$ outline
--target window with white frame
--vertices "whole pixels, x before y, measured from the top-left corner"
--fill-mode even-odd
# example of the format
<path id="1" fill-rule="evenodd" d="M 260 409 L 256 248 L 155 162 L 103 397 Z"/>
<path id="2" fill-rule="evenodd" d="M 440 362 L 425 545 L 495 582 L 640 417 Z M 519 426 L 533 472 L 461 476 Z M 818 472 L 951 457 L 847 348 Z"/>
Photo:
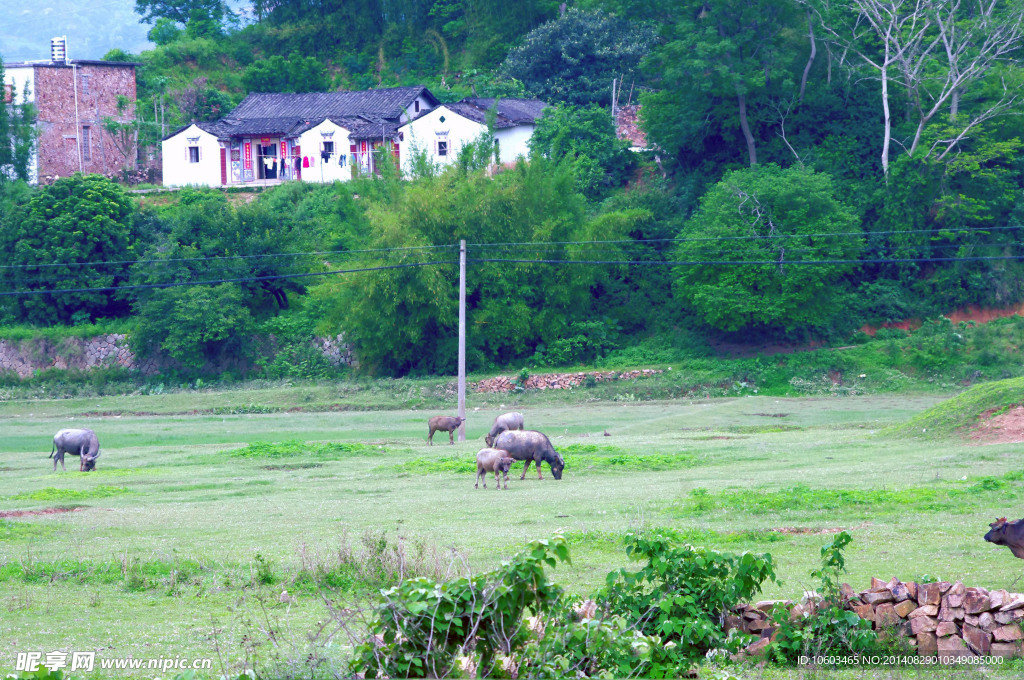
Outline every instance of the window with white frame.
<path id="1" fill-rule="evenodd" d="M 189 163 L 199 163 L 200 159 L 200 154 L 198 146 L 189 146 L 188 151 Z"/>

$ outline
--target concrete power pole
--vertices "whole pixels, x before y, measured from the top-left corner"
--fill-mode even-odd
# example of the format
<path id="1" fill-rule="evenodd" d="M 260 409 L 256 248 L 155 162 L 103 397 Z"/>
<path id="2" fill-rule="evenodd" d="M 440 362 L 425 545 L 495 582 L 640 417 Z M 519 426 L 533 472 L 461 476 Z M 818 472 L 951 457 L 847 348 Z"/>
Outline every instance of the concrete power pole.
<path id="1" fill-rule="evenodd" d="M 466 377 L 466 240 L 460 240 L 460 268 L 459 291 L 459 317 L 458 340 L 458 408 L 457 415 L 464 419 L 466 414 L 465 407 Z M 459 425 L 458 436 L 458 441 L 465 442 L 465 422 Z"/>

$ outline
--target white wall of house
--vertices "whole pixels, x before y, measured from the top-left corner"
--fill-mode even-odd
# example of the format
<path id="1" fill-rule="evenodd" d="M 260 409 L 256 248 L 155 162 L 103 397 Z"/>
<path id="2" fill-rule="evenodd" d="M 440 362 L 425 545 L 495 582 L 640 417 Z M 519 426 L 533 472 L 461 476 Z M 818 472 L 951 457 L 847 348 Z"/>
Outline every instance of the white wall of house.
<path id="1" fill-rule="evenodd" d="M 535 129 L 535 125 L 519 125 L 514 127 L 495 130 L 495 135 L 499 148 L 499 159 L 501 164 L 513 164 L 520 156 L 529 157 L 529 148 L 528 143 Z"/>
<path id="2" fill-rule="evenodd" d="M 309 159 L 310 166 L 302 168 L 301 177 L 304 182 L 329 183 L 336 181 L 346 181 L 352 178 L 349 131 L 328 119 L 326 119 L 319 124 L 301 134 L 298 140 L 302 157 Z M 327 162 L 323 161 L 321 154 L 328 142 L 333 143 L 333 154 Z"/>
<path id="3" fill-rule="evenodd" d="M 453 163 L 460 150 L 486 132 L 486 126 L 468 119 L 450 110 L 444 106 L 439 106 L 428 113 L 402 126 L 400 130 L 403 136 L 400 158 L 402 173 L 411 172 L 411 162 L 414 155 L 421 151 L 425 151 L 429 160 L 436 165 L 443 166 Z"/>
<path id="4" fill-rule="evenodd" d="M 35 102 L 35 68 L 30 66 L 25 67 L 5 67 L 4 72 L 4 90 L 0 100 L 0 105 L 7 101 L 8 91 L 10 94 L 10 104 L 21 104 Z M 30 181 L 34 185 L 38 180 L 38 160 L 37 149 L 34 145 L 29 161 L 27 170 Z M 0 171 L 13 174 L 11 166 L 7 166 Z"/>
<path id="5" fill-rule="evenodd" d="M 404 123 L 422 116 L 427 112 L 431 105 L 426 96 L 421 94 L 414 101 L 410 103 L 409 108 L 399 116 L 399 122 Z"/>
<path id="6" fill-rule="evenodd" d="M 191 125 L 184 130 L 162 142 L 163 174 L 163 185 L 168 186 L 202 186 L 217 187 L 222 186 L 220 156 L 221 146 L 216 137 L 195 125 Z"/>
<path id="7" fill-rule="evenodd" d="M 4 85 L 11 87 L 12 103 L 17 104 L 34 101 L 34 82 L 35 68 L 23 66 L 21 67 L 5 67 L 4 74 Z M 24 97 L 27 88 L 28 96 Z"/>

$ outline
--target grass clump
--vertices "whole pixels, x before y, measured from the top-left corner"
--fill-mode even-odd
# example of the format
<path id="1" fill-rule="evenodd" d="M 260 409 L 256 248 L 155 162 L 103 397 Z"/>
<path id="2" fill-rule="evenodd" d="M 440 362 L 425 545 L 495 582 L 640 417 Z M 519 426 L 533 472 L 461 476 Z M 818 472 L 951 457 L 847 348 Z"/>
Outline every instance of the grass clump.
<path id="1" fill-rule="evenodd" d="M 699 487 L 691 490 L 688 496 L 672 505 L 672 511 L 677 516 L 704 515 L 723 510 L 733 513 L 760 515 L 807 511 L 855 511 L 862 514 L 880 514 L 911 510 L 929 511 L 942 510 L 963 510 L 982 501 L 987 496 L 998 496 L 1003 500 L 1012 500 L 1019 496 L 1023 486 L 1017 483 L 1024 479 L 1024 471 L 1014 471 L 999 477 L 984 477 L 967 480 L 963 483 L 910 486 L 900 489 L 846 489 L 814 488 L 801 484 L 776 490 L 758 490 L 728 489 L 715 493 Z"/>
<path id="2" fill-rule="evenodd" d="M 64 489 L 49 487 L 33 491 L 21 493 L 8 497 L 12 500 L 31 500 L 57 502 L 66 501 L 77 501 L 91 499 L 102 498 L 134 492 L 123 486 L 100 485 L 92 489 L 81 490 L 73 489 Z"/>
<path id="3" fill-rule="evenodd" d="M 889 428 L 883 433 L 898 436 L 912 435 L 933 438 L 943 437 L 977 424 L 981 416 L 1001 412 L 1012 406 L 1024 403 L 1024 378 L 1013 378 L 989 383 L 980 384 L 917 415 L 904 424 Z"/>
<path id="4" fill-rule="evenodd" d="M 245 447 L 225 452 L 232 457 L 256 459 L 272 459 L 296 457 L 313 457 L 323 459 L 338 459 L 356 456 L 380 456 L 385 455 L 385 448 L 381 446 L 359 443 L 305 442 L 294 440 L 279 443 L 267 442 L 254 442 Z"/>
<path id="5" fill-rule="evenodd" d="M 55 529 L 52 527 L 31 523 L 21 522 L 17 522 L 4 519 L 0 519 L 0 541 L 13 541 L 21 539 L 38 537 L 50 534 Z"/>

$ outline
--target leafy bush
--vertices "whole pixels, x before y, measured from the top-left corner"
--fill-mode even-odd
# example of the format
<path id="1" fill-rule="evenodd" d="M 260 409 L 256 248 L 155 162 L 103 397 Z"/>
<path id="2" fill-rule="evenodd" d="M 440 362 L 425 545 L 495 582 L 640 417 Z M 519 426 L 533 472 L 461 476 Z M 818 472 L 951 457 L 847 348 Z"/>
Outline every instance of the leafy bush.
<path id="1" fill-rule="evenodd" d="M 779 626 L 776 639 L 770 646 L 771 654 L 777 659 L 792 663 L 801 655 L 856 655 L 867 654 L 877 650 L 879 642 L 870 622 L 861 618 L 855 613 L 846 609 L 840 589 L 839 579 L 846 570 L 843 551 L 853 539 L 844 531 L 835 535 L 832 541 L 821 548 L 821 567 L 810 573 L 820 584 L 818 592 L 822 600 L 815 606 L 810 602 L 811 611 L 805 611 L 802 617 L 791 620 L 788 615 L 779 616 Z"/>

